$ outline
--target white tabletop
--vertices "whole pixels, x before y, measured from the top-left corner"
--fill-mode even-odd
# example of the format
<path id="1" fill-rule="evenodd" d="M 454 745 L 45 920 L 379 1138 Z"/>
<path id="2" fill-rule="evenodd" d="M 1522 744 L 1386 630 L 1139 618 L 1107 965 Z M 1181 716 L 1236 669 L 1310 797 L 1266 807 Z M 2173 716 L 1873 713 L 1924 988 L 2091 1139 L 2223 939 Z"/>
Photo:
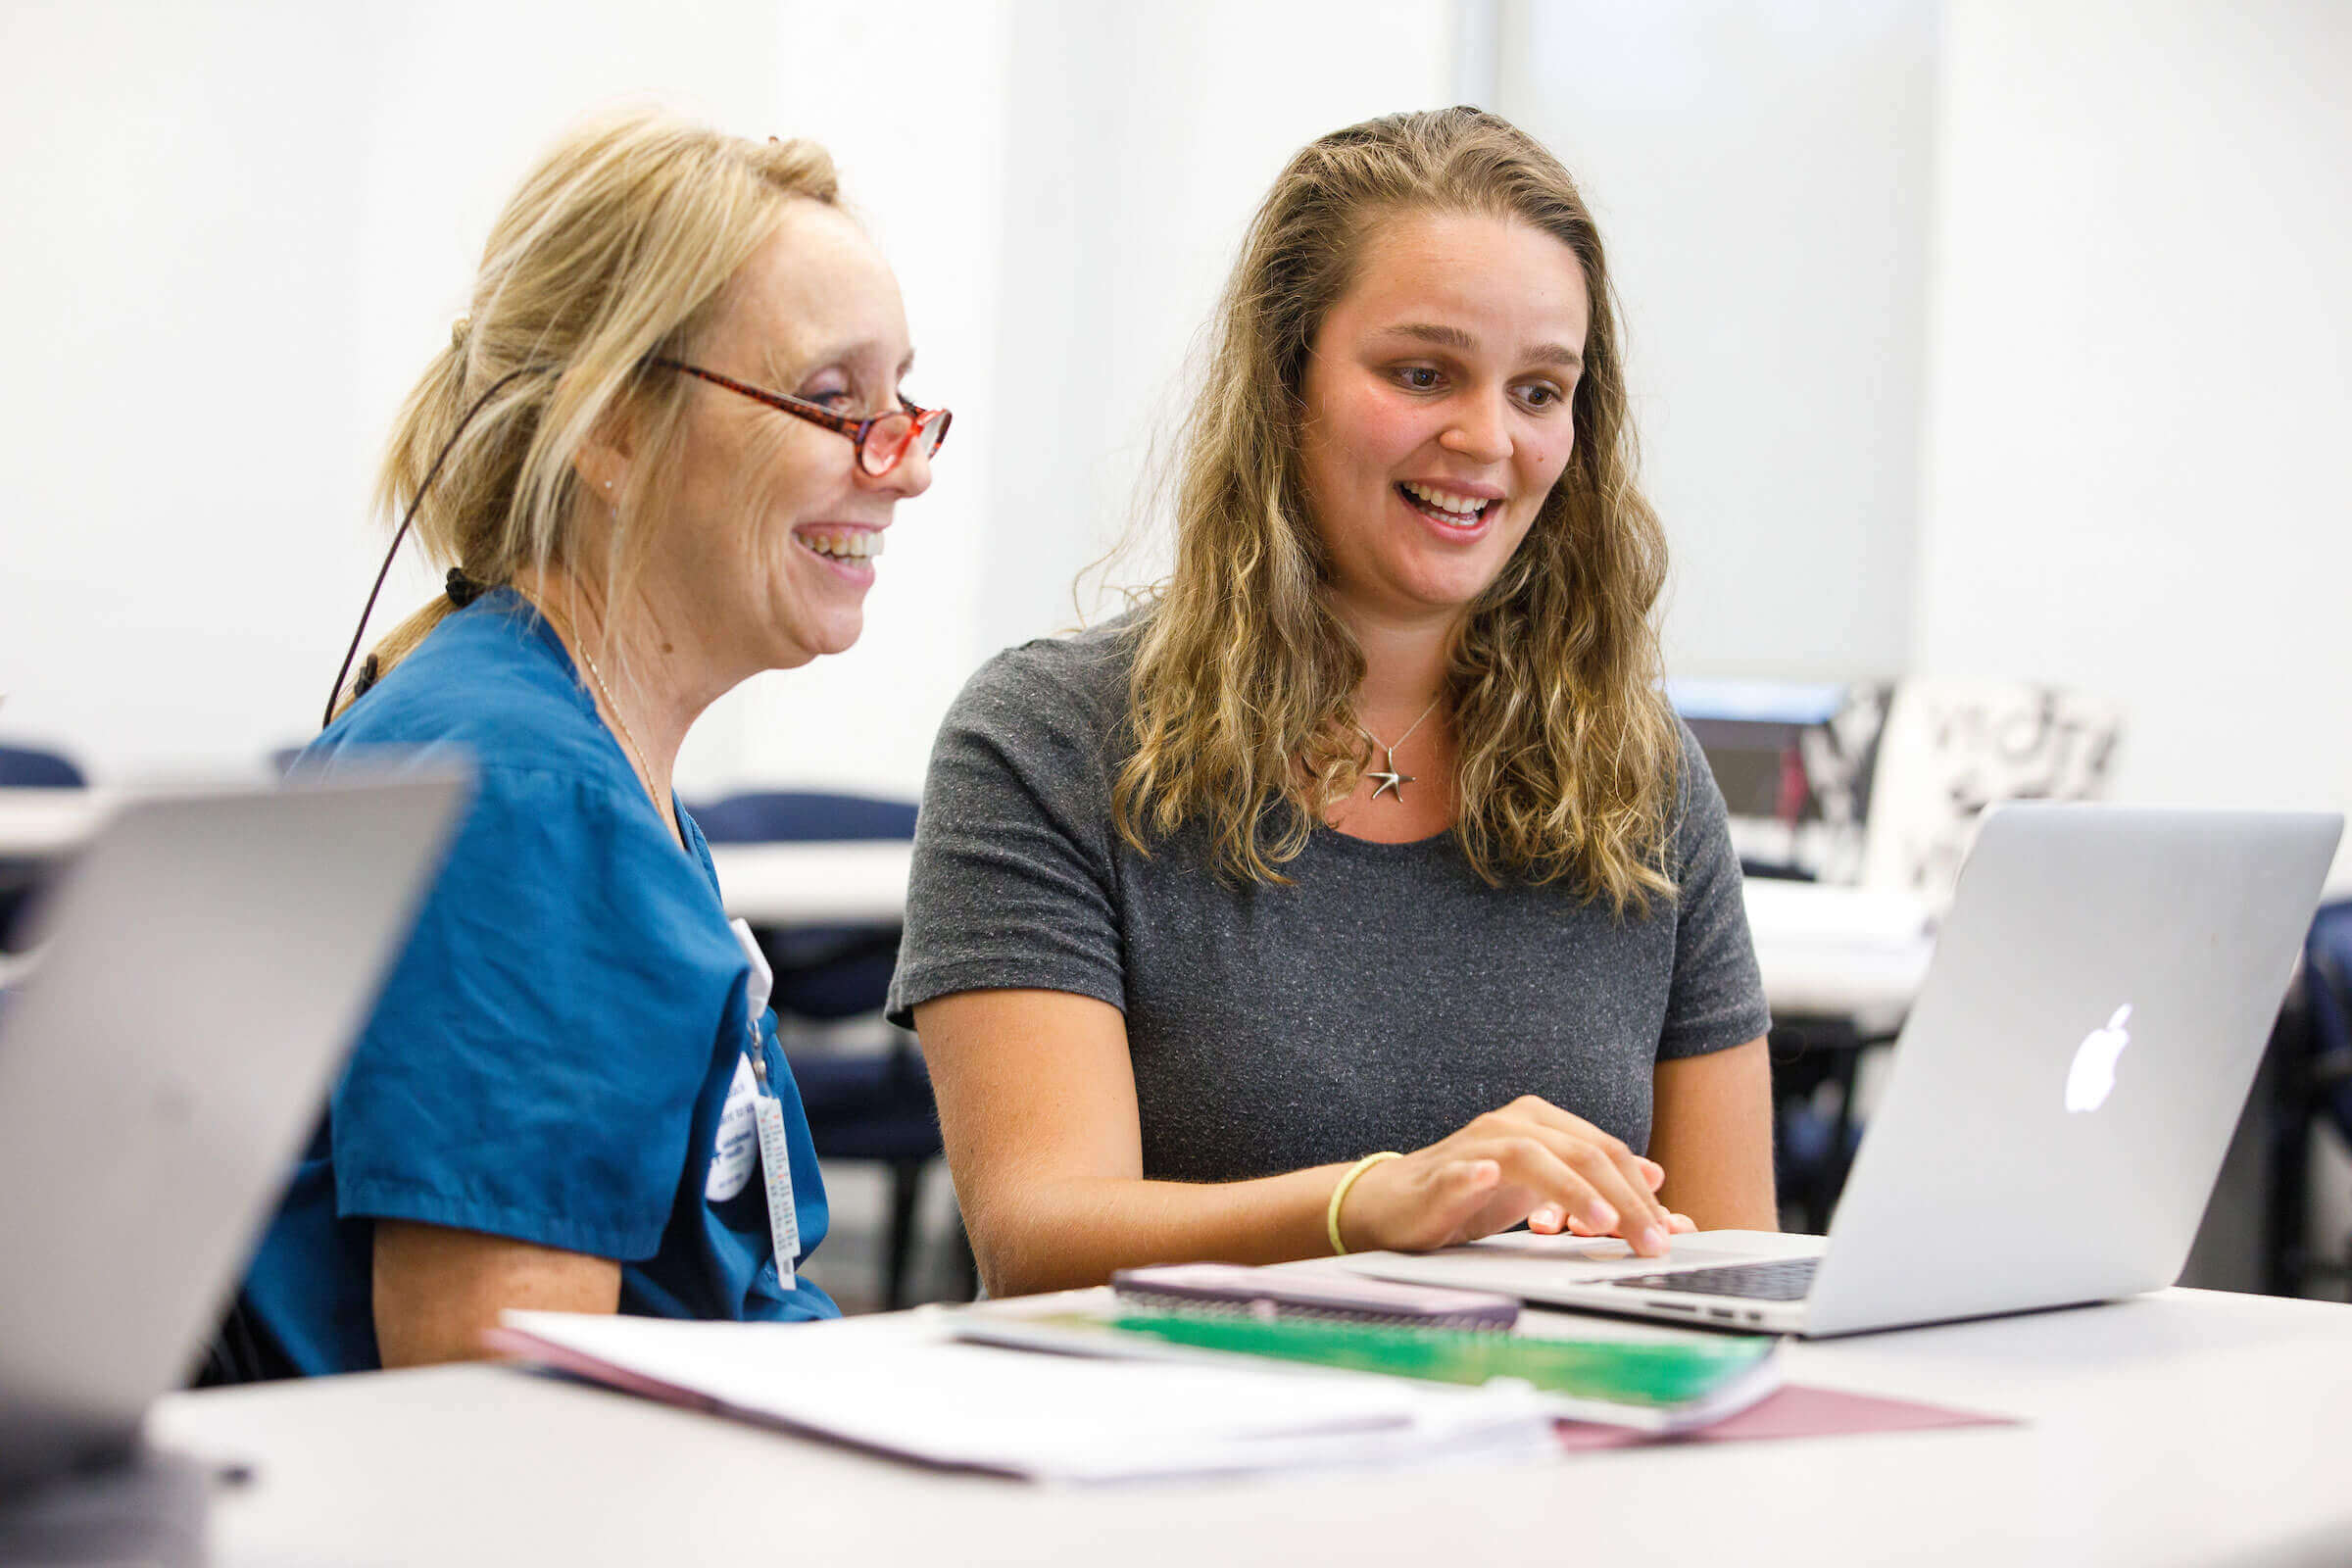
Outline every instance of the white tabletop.
<path id="1" fill-rule="evenodd" d="M 1746 884 L 1747 908 L 1769 1003 L 1782 1016 L 1820 1013 L 1856 1016 L 1872 1028 L 1897 1022 L 1924 978 L 1932 944 L 1925 906 L 1907 897 L 1798 883 L 1756 880 Z M 718 845 L 711 850 L 728 911 L 760 925 L 889 923 L 903 919 L 912 846 L 900 841 Z M 0 860 L 41 858 L 70 850 L 88 835 L 122 797 L 106 790 L 0 790 Z"/>
<path id="2" fill-rule="evenodd" d="M 906 841 L 712 844 L 711 853 L 728 911 L 757 925 L 895 924 L 904 918 L 912 847 Z"/>
<path id="3" fill-rule="evenodd" d="M 1769 1004 L 1780 1017 L 1807 1014 L 1850 1016 L 1866 1033 L 1897 1027 L 1925 980 L 1935 945 L 1930 913 L 1925 902 L 1907 894 L 1789 881 L 1751 879 L 1744 884 L 1744 903 Z"/>
<path id="4" fill-rule="evenodd" d="M 1933 948 L 1927 906 L 1907 895 L 1783 881 L 1754 880 L 1746 884 L 1746 906 L 1769 1003 L 1778 1014 L 1851 1014 L 1873 1029 L 1896 1024 L 1922 983 Z M 903 918 L 911 847 L 904 842 L 712 846 L 712 853 L 729 911 L 758 924 L 893 922 Z"/>
<path id="5" fill-rule="evenodd" d="M 112 807 L 116 798 L 106 792 L 74 789 L 0 789 L 0 860 L 42 858 L 72 850 L 88 837 Z"/>
<path id="6" fill-rule="evenodd" d="M 1626 1450 L 1512 1465 L 1085 1491 L 934 1473 L 794 1437 L 499 1367 L 453 1368 L 172 1396 L 149 1424 L 158 1441 L 255 1466 L 256 1480 L 216 1506 L 217 1562 L 224 1568 L 302 1563 L 654 1563 L 930 1564 L 1462 1563 L 2222 1563 L 2352 1562 L 2352 1307 L 2175 1290 L 2122 1304 L 1791 1347 L 1789 1379 L 2022 1417 L 2022 1426 Z"/>

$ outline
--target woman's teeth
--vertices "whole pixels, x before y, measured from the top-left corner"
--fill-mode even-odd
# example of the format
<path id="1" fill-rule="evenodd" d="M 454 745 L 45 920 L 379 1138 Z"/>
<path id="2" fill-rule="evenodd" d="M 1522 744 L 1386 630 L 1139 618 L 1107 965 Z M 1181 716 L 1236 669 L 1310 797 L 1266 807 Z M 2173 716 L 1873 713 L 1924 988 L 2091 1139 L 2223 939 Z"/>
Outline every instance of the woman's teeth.
<path id="1" fill-rule="evenodd" d="M 869 559 L 884 554 L 884 538 L 880 531 L 853 531 L 841 533 L 799 533 L 794 536 L 799 542 L 815 553 L 835 559 Z"/>
<path id="2" fill-rule="evenodd" d="M 1457 495 L 1413 482 L 1403 482 L 1396 487 L 1425 512 L 1435 514 L 1443 520 L 1454 523 L 1466 523 L 1482 517 L 1491 503 L 1481 498 Z"/>

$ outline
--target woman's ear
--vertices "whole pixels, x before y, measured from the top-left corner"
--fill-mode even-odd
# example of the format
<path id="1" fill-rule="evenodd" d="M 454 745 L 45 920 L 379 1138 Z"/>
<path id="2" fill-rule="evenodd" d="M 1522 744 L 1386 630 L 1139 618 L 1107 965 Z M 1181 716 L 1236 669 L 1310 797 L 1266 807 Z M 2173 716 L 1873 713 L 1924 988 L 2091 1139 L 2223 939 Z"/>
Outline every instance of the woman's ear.
<path id="1" fill-rule="evenodd" d="M 630 462 L 624 446 L 609 439 L 609 432 L 601 430 L 584 443 L 574 456 L 572 466 L 586 493 L 610 507 L 617 505 L 618 498 L 627 488 Z"/>
<path id="2" fill-rule="evenodd" d="M 612 507 L 628 491 L 634 445 L 631 420 L 619 406 L 609 407 L 596 421 L 571 462 L 586 493 Z"/>

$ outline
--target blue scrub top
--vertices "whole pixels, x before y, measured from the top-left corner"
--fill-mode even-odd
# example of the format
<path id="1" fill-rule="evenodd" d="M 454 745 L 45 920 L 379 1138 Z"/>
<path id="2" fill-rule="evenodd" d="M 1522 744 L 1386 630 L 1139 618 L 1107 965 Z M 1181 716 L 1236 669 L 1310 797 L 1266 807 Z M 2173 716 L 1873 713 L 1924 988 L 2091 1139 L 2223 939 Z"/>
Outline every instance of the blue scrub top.
<path id="1" fill-rule="evenodd" d="M 372 1221 L 387 1217 L 489 1233 L 622 1262 L 621 1311 L 693 1319 L 780 1320 L 837 1316 L 835 1304 L 806 1278 L 785 1290 L 773 1260 L 762 1176 L 757 1162 L 715 1161 L 728 1091 L 756 1050 L 784 1112 L 802 1260 L 826 1235 L 828 1206 L 803 1108 L 775 1036 L 773 1012 L 749 1015 L 750 963 L 726 917 L 702 833 L 679 812 L 691 858 L 681 853 L 551 629 L 518 596 L 501 590 L 451 615 L 307 749 L 298 767 L 330 771 L 457 751 L 471 760 L 478 779 L 475 803 L 247 1276 L 241 1304 L 302 1373 L 378 1368 L 371 1303 Z"/>

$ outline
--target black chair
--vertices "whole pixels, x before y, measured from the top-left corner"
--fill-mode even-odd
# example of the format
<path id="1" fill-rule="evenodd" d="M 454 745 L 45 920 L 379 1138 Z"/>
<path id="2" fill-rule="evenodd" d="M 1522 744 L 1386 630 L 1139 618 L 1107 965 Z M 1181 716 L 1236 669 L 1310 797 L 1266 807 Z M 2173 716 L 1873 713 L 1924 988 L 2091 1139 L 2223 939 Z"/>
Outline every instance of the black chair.
<path id="1" fill-rule="evenodd" d="M 1826 1234 L 1863 1132 L 1854 1108 L 1859 1063 L 1866 1053 L 1892 1044 L 1893 1034 L 1863 1034 L 1848 1016 L 1794 1016 L 1776 1020 L 1767 1041 L 1772 1072 L 1776 1191 L 1792 1229 Z"/>
<path id="2" fill-rule="evenodd" d="M 2352 1290 L 2352 1237 L 2336 1254 L 2315 1253 L 2306 1243 L 2311 1141 L 2314 1128 L 2325 1121 L 2352 1144 L 2352 900 L 2321 906 L 2308 935 L 2303 968 L 2276 1024 L 2260 1089 L 2269 1109 L 2269 1203 L 2265 1218 L 2265 1288 L 2270 1294 L 2300 1297 L 2323 1282 Z"/>
<path id="3" fill-rule="evenodd" d="M 87 788 L 87 780 L 81 769 L 66 756 L 48 750 L 0 746 L 0 789 L 77 790 Z M 0 951 L 15 951 L 15 931 L 21 914 L 32 902 L 50 862 L 41 858 L 0 858 Z"/>
<path id="4" fill-rule="evenodd" d="M 819 1159 L 868 1160 L 885 1165 L 890 1182 L 883 1301 L 890 1310 L 906 1305 L 924 1174 L 943 1152 L 929 1078 L 910 1036 L 894 1028 L 888 1052 L 843 1055 L 787 1051 Z M 775 975 L 771 1001 L 780 1016 L 827 1023 L 881 1012 L 897 957 L 901 927 L 895 923 L 766 928 L 755 932 Z M 911 840 L 916 810 L 910 803 L 822 793 L 766 792 L 738 795 L 691 811 L 708 840 L 714 844 Z"/>

